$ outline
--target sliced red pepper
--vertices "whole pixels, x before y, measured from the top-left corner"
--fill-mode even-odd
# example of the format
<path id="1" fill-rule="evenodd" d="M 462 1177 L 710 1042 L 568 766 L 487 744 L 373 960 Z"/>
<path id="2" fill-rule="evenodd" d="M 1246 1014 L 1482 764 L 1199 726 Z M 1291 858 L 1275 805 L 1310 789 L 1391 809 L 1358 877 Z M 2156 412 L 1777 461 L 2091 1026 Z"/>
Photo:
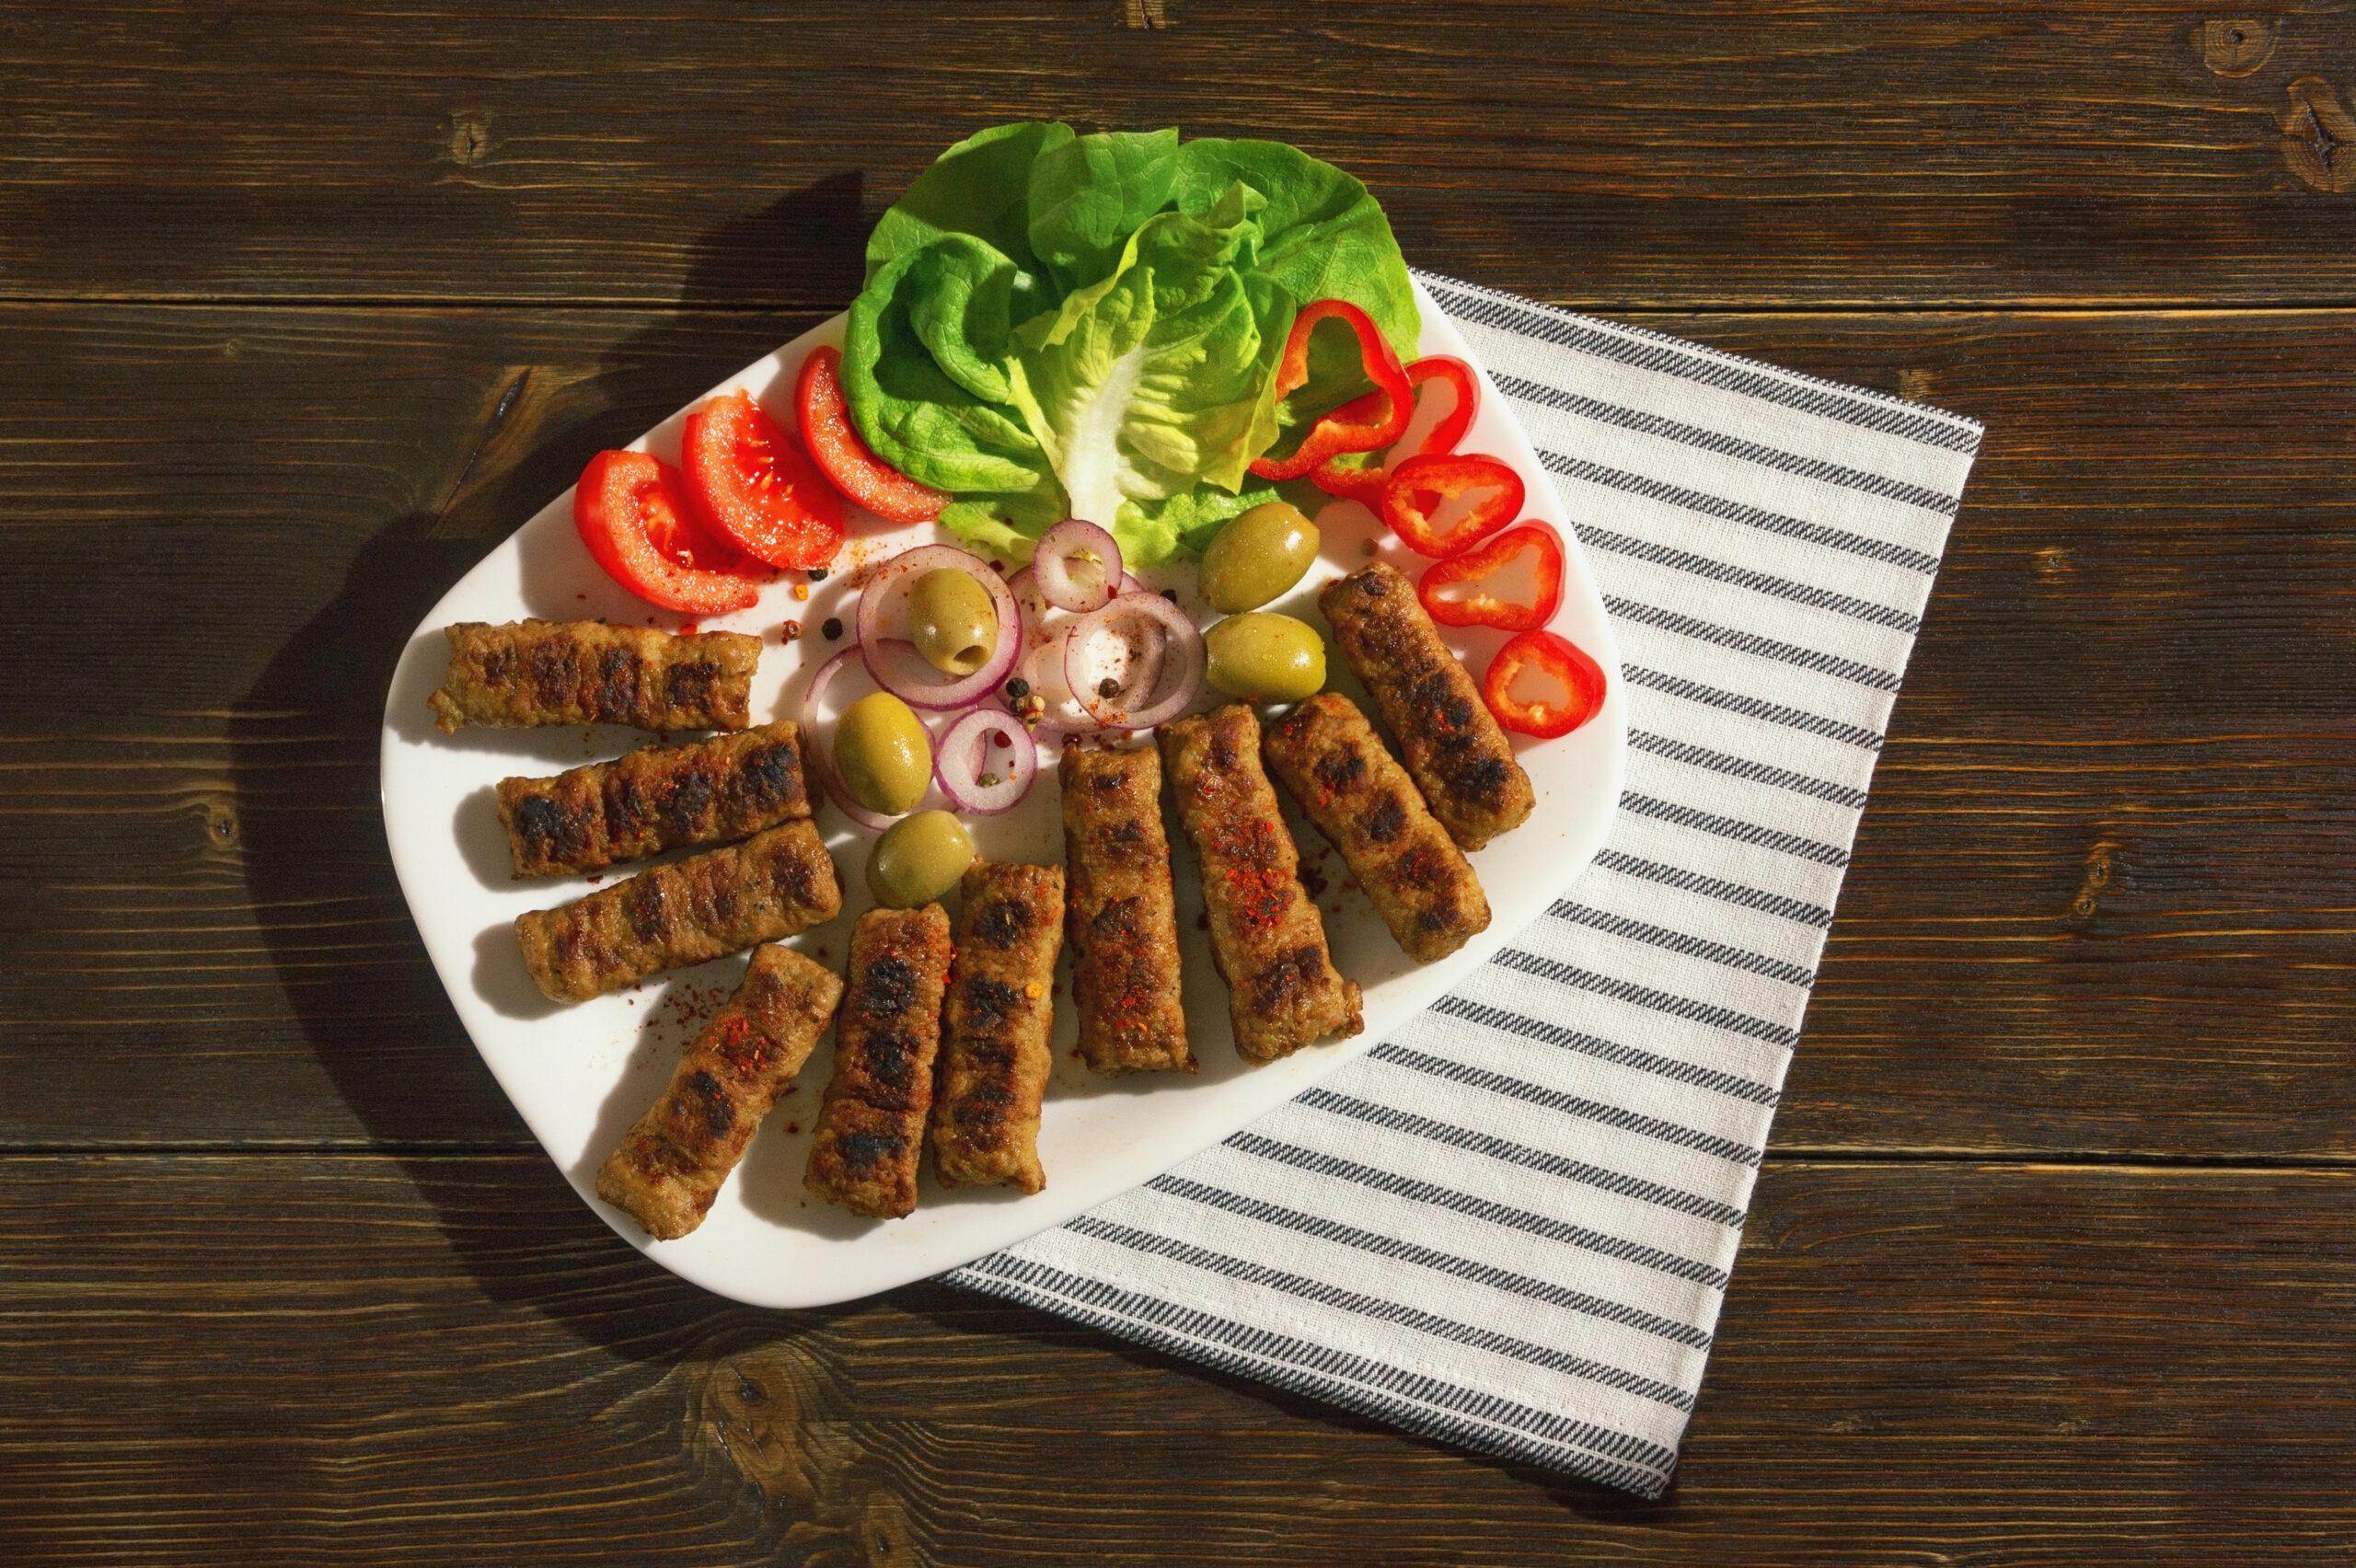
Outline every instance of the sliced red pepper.
<path id="1" fill-rule="evenodd" d="M 1590 719 L 1604 700 L 1606 679 L 1599 665 L 1573 643 L 1549 630 L 1525 631 L 1507 643 L 1494 658 L 1483 681 L 1484 700 L 1503 728 L 1545 740 L 1569 733 Z M 1560 697 L 1518 698 L 1513 690 L 1518 680 L 1541 687 L 1551 685 L 1560 689 Z"/>
<path id="2" fill-rule="evenodd" d="M 1279 400 L 1307 382 L 1311 332 L 1319 322 L 1335 318 L 1348 325 L 1358 340 L 1365 373 L 1386 400 L 1383 407 L 1360 409 L 1367 398 L 1353 400 L 1320 418 L 1290 457 L 1262 457 L 1250 465 L 1250 472 L 1264 478 L 1280 480 L 1299 478 L 1327 459 L 1344 453 L 1371 450 L 1394 443 L 1403 432 L 1414 410 L 1412 391 L 1400 359 L 1364 310 L 1341 299 L 1323 299 L 1303 307 L 1296 317 L 1278 364 L 1274 393 Z"/>
<path id="3" fill-rule="evenodd" d="M 1552 618 L 1562 600 L 1565 558 L 1561 538 L 1549 525 L 1529 520 L 1497 535 L 1484 546 L 1431 565 L 1417 583 L 1420 601 L 1435 621 L 1453 627 L 1490 627 L 1519 632 L 1543 628 Z M 1529 588 L 1506 597 L 1485 586 L 1516 563 L 1527 561 Z M 1468 584 L 1473 591 L 1452 597 L 1443 595 L 1442 590 Z"/>
<path id="4" fill-rule="evenodd" d="M 1452 453 L 1478 413 L 1478 380 L 1468 363 L 1449 356 L 1426 356 L 1404 366 L 1411 388 L 1439 380 L 1453 388 L 1453 406 L 1410 452 L 1395 451 L 1380 458 L 1350 453 L 1321 462 L 1311 473 L 1313 483 L 1328 493 L 1358 501 L 1379 509 L 1392 458 Z M 1335 410 L 1335 416 L 1361 421 L 1369 421 L 1389 397 L 1379 390 L 1366 394 Z"/>
<path id="5" fill-rule="evenodd" d="M 848 417 L 839 378 L 840 350 L 823 346 L 809 354 L 797 379 L 795 401 L 801 437 L 810 455 L 833 485 L 855 503 L 888 520 L 902 523 L 932 522 L 953 498 L 947 493 L 926 486 L 883 462 L 861 439 Z"/>
<path id="6" fill-rule="evenodd" d="M 1444 559 L 1458 555 L 1504 526 L 1520 513 L 1525 497 L 1524 483 L 1514 468 L 1491 455 L 1449 454 L 1411 456 L 1392 472 L 1385 483 L 1380 510 L 1386 525 L 1415 550 L 1430 558 Z M 1436 516 L 1460 497 L 1481 497 L 1445 526 L 1436 524 Z"/>

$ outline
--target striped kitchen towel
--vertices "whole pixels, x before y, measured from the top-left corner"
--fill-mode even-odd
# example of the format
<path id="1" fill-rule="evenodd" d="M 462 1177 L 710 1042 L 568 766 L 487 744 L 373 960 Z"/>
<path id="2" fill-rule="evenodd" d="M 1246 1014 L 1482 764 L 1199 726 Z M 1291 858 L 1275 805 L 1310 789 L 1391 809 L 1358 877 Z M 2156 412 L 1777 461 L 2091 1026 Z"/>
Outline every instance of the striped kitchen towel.
<path id="1" fill-rule="evenodd" d="M 1756 1174 L 1890 711 L 1981 432 L 1971 420 L 1428 275 L 1422 281 L 1483 360 L 1553 473 L 1616 625 L 1631 725 L 1625 793 L 1605 847 L 1542 919 L 1418 1020 L 1295 1101 L 1139 1190 L 948 1277 L 1232 1372 L 1307 1393 L 1412 1431 L 1656 1496 L 1666 1488 L 1701 1381 Z"/>

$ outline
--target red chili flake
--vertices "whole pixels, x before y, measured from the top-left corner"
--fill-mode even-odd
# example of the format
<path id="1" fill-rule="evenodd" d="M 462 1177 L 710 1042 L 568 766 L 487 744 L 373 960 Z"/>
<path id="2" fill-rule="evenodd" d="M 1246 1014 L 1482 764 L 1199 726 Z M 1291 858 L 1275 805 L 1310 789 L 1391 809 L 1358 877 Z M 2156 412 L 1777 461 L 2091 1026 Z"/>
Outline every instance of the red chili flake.
<path id="1" fill-rule="evenodd" d="M 1327 879 L 1316 870 L 1304 868 L 1299 871 L 1299 881 L 1312 899 L 1320 897 L 1326 892 L 1329 885 Z"/>
<path id="2" fill-rule="evenodd" d="M 699 623 L 695 621 L 687 621 L 680 629 L 681 635 L 697 635 L 699 631 Z"/>
<path id="3" fill-rule="evenodd" d="M 784 1130 L 789 1136 L 799 1135 L 801 1128 L 798 1123 L 788 1123 Z"/>
<path id="4" fill-rule="evenodd" d="M 1205 911 L 1197 914 L 1196 924 L 1197 930 L 1206 931 L 1209 930 L 1208 912 Z"/>
<path id="5" fill-rule="evenodd" d="M 587 596 L 585 594 L 576 594 L 576 600 L 583 602 L 586 602 Z"/>
<path id="6" fill-rule="evenodd" d="M 604 879 L 604 875 L 600 873 L 591 875 L 586 879 L 591 885 L 600 884 Z"/>

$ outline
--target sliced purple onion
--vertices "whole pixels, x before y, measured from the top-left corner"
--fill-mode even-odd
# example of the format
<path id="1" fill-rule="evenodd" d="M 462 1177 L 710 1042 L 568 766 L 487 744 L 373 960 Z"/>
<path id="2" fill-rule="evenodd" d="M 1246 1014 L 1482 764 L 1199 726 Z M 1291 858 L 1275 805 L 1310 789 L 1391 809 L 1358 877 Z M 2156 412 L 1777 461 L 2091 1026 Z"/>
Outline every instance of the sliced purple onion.
<path id="1" fill-rule="evenodd" d="M 831 763 L 833 721 L 820 720 L 824 696 L 842 670 L 855 663 L 865 669 L 859 648 L 845 648 L 819 668 L 804 696 L 800 719 L 802 748 L 805 767 L 829 799 L 857 825 L 872 832 L 882 832 L 898 818 L 875 813 L 858 801 L 841 782 Z"/>
<path id="2" fill-rule="evenodd" d="M 1022 799 L 1036 778 L 1038 764 L 1036 745 L 1022 723 L 1004 712 L 985 706 L 962 716 L 950 726 L 936 748 L 935 778 L 958 809 L 980 815 L 995 815 L 1009 810 Z"/>
<path id="3" fill-rule="evenodd" d="M 1026 640 L 1019 606 L 1006 582 L 985 560 L 952 547 L 936 545 L 914 548 L 883 562 L 862 589 L 856 621 L 858 645 L 878 684 L 916 707 L 940 710 L 968 707 L 989 694 L 1006 679 L 1022 655 Z M 902 660 L 890 648 L 908 589 L 918 576 L 941 569 L 959 571 L 978 580 L 991 596 L 1000 632 L 991 658 L 973 674 L 951 679 L 920 660 Z"/>
<path id="4" fill-rule="evenodd" d="M 1065 682 L 1078 703 L 1100 726 L 1135 731 L 1150 728 L 1182 712 L 1200 692 L 1207 668 L 1207 652 L 1201 632 L 1178 606 L 1154 593 L 1125 594 L 1073 624 L 1065 644 Z"/>
<path id="5" fill-rule="evenodd" d="M 1035 572 L 1038 591 L 1052 606 L 1079 613 L 1093 612 L 1114 600 L 1124 580 L 1121 552 L 1113 536 L 1103 529 L 1082 519 L 1071 518 L 1054 525 L 1035 542 L 1031 570 Z"/>

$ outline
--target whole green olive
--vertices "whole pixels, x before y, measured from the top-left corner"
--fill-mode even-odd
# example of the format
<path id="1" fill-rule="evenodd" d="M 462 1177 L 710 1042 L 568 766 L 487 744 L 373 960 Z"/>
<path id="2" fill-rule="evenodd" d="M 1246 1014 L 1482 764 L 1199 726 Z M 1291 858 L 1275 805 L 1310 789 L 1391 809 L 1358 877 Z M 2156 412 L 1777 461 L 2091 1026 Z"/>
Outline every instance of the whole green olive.
<path id="1" fill-rule="evenodd" d="M 1323 641 L 1314 628 L 1295 617 L 1263 612 L 1233 616 L 1216 623 L 1204 634 L 1208 659 L 1207 679 L 1214 687 L 1227 695 L 1254 701 L 1297 701 L 1316 694 L 1325 683 L 1325 652 Z"/>
<path id="2" fill-rule="evenodd" d="M 888 692 L 876 691 L 854 703 L 837 721 L 833 754 L 836 770 L 849 793 L 869 810 L 894 815 L 910 811 L 928 789 L 933 766 L 930 736 L 906 702 Z"/>
<path id="3" fill-rule="evenodd" d="M 941 568 L 922 574 L 911 584 L 907 601 L 907 618 L 912 640 L 920 656 L 935 667 L 953 675 L 969 675 L 981 669 L 996 651 L 1000 632 L 997 609 L 989 594 L 975 577 L 955 569 Z"/>
<path id="4" fill-rule="evenodd" d="M 891 825 L 876 842 L 867 866 L 866 880 L 871 893 L 883 906 L 903 909 L 918 907 L 939 899 L 957 884 L 975 857 L 975 846 L 964 825 L 949 811 L 934 810 L 912 814 Z"/>
<path id="5" fill-rule="evenodd" d="M 1300 510 L 1288 502 L 1273 502 L 1250 509 L 1228 524 L 1208 545 L 1200 565 L 1199 584 L 1213 609 L 1231 616 L 1257 608 L 1276 599 L 1299 582 L 1318 553 L 1321 542 L 1318 528 Z"/>

